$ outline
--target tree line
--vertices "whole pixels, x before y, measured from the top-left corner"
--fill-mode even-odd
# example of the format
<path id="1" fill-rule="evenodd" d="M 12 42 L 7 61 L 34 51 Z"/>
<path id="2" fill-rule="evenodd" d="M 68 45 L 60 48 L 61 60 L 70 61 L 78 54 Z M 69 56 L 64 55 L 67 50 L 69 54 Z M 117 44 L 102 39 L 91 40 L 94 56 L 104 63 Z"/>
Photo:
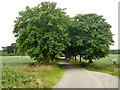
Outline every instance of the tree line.
<path id="1" fill-rule="evenodd" d="M 16 43 L 12 43 L 10 46 L 2 47 L 3 50 L 0 50 L 0 56 L 20 56 L 20 54 L 18 50 L 18 47 Z M 120 50 L 118 49 L 114 50 L 110 50 L 109 54 L 120 54 Z M 74 58 L 72 56 L 70 57 L 66 55 L 67 58 L 72 59 Z M 60 54 L 63 56 L 64 56 L 64 54 Z M 81 58 L 80 57 L 80 59 L 81 59 Z"/>
<path id="2" fill-rule="evenodd" d="M 22 55 L 26 54 L 40 62 L 41 61 L 45 62 L 47 65 L 51 61 L 53 61 L 57 59 L 63 54 L 69 59 L 73 56 L 74 56 L 76 61 L 76 55 L 80 55 L 80 62 L 82 57 L 86 60 L 89 60 L 89 63 L 91 63 L 93 58 L 94 59 L 99 59 L 108 55 L 109 53 L 109 45 L 112 45 L 114 42 L 112 38 L 113 34 L 112 34 L 110 29 L 111 25 L 106 22 L 102 15 L 98 15 L 93 13 L 87 14 L 77 14 L 76 16 L 72 17 L 66 14 L 65 9 L 58 8 L 56 7 L 57 3 L 53 2 L 42 2 L 36 6 L 31 8 L 27 5 L 26 10 L 19 12 L 19 16 L 17 17 L 16 18 L 13 32 L 15 36 L 16 37 L 17 37 L 16 43 L 18 44 L 18 49 L 21 55 Z"/>
<path id="3" fill-rule="evenodd" d="M 18 51 L 18 45 L 16 43 L 12 43 L 10 46 L 2 47 L 3 51 L 2 49 L 1 51 L 2 54 L 0 55 L 5 56 L 19 56 L 20 55 Z"/>
<path id="4" fill-rule="evenodd" d="M 120 49 L 115 49 L 117 50 L 110 50 L 110 54 L 120 54 Z"/>

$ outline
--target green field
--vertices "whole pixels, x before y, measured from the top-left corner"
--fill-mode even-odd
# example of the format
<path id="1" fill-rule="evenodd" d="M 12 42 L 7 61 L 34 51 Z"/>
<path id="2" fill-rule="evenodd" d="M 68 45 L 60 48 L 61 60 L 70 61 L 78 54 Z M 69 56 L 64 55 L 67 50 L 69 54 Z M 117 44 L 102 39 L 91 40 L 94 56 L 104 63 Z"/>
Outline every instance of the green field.
<path id="1" fill-rule="evenodd" d="M 88 70 L 94 71 L 98 71 L 110 74 L 115 76 L 118 77 L 118 56 L 117 54 L 112 54 L 107 57 L 103 58 L 102 58 L 98 60 L 93 60 L 93 63 L 89 64 L 88 61 L 87 61 L 83 59 L 82 60 L 81 64 L 79 61 L 79 56 L 77 56 L 77 63 L 74 62 L 74 60 L 68 61 L 71 63 L 79 66 Z M 114 64 L 114 61 L 112 60 L 116 59 L 117 60 Z"/>
<path id="2" fill-rule="evenodd" d="M 47 66 L 43 64 L 38 65 L 34 66 L 30 66 L 34 61 L 35 63 L 35 61 L 27 56 L 22 57 L 20 56 L 2 56 L 2 85 L 3 88 L 51 88 L 59 81 L 62 76 L 64 72 L 65 71 L 63 67 L 57 64 L 57 62 L 54 62 Z"/>
<path id="3" fill-rule="evenodd" d="M 102 62 L 113 62 L 114 59 L 117 59 L 118 61 L 118 55 L 116 54 L 109 54 L 111 55 L 104 57 L 106 58 L 102 58 L 98 60 L 92 60 L 96 63 L 99 62 L 97 63 Z M 79 56 L 77 56 L 77 61 L 79 61 Z M 82 61 L 87 62 L 89 62 L 83 59 L 82 60 Z"/>
<path id="4" fill-rule="evenodd" d="M 47 66 L 43 64 L 42 64 L 35 66 L 29 66 L 36 61 L 27 56 L 22 56 L 24 57 L 18 56 L 2 56 L 2 87 L 7 88 L 52 88 L 61 78 L 64 72 L 65 71 L 63 67 L 57 64 L 57 62 L 54 62 Z M 116 59 L 118 60 L 118 55 L 109 55 L 109 57 L 103 58 L 102 58 L 99 60 L 92 60 L 95 61 L 91 64 L 87 63 L 89 62 L 82 59 L 82 63 L 79 63 L 79 55 L 77 58 L 77 63 L 73 62 L 75 61 L 73 59 L 70 63 L 77 65 L 88 70 L 94 71 L 98 71 L 110 74 L 116 76 L 118 76 L 118 65 L 116 62 L 114 65 L 113 60 Z"/>
<path id="5" fill-rule="evenodd" d="M 6 64 L 14 66 L 19 65 L 29 65 L 35 62 L 35 61 L 28 56 L 2 56 L 2 63 L 3 65 Z"/>

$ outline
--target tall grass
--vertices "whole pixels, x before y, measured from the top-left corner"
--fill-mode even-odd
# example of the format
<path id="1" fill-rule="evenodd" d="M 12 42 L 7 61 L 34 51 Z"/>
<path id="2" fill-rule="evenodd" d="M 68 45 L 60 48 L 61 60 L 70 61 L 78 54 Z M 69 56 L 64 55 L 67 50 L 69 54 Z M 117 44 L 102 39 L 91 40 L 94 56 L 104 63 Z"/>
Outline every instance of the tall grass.
<path id="1" fill-rule="evenodd" d="M 28 65 L 30 64 L 30 62 L 28 63 L 26 62 L 24 63 L 21 62 L 21 63 L 18 61 L 21 60 L 21 61 L 23 60 L 23 62 L 27 58 L 29 57 L 24 57 L 22 58 L 26 58 L 25 59 L 20 59 L 21 57 L 17 57 L 19 59 L 19 60 L 17 60 L 16 61 L 16 57 L 11 57 L 10 55 L 9 57 L 13 58 L 11 59 L 14 64 L 15 62 L 15 65 L 11 63 L 10 62 L 10 66 L 8 62 L 8 64 L 5 63 L 8 61 L 8 59 L 6 59 L 7 61 L 4 61 L 2 68 L 2 87 L 5 88 L 52 88 L 61 78 L 64 72 L 65 71 L 63 67 L 62 68 L 56 63 L 58 62 L 54 62 L 47 66 L 43 64 L 37 65 L 35 66 L 31 65 L 33 66 Z M 32 60 L 28 59 L 26 60 L 30 61 Z M 3 60 L 5 60 L 4 58 Z"/>
<path id="2" fill-rule="evenodd" d="M 113 62 L 114 59 L 118 60 L 118 55 L 114 55 L 112 54 L 107 57 L 103 58 L 102 58 L 99 60 L 93 60 L 93 63 L 89 64 L 91 63 L 87 63 L 89 62 L 83 59 L 82 60 L 81 64 L 79 61 L 79 57 L 78 55 L 77 60 L 76 64 L 74 60 L 70 60 L 69 62 L 78 66 L 84 68 L 88 70 L 94 71 L 98 71 L 110 74 L 115 76 L 118 77 L 118 71 L 119 65 L 118 67 L 118 62 L 116 63 Z M 119 77 L 120 79 L 120 76 Z"/>
<path id="3" fill-rule="evenodd" d="M 97 71 L 98 71 L 110 74 L 118 77 L 118 66 L 114 64 L 109 62 L 107 63 L 94 63 L 90 64 L 85 62 L 83 62 L 79 64 L 79 66 L 88 70 Z"/>

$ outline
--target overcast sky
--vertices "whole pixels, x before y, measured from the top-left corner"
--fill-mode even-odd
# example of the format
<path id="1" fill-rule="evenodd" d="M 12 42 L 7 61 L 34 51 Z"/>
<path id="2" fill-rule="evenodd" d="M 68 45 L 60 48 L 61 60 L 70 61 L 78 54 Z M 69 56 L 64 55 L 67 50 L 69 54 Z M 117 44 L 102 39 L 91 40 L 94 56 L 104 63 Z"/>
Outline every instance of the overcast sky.
<path id="1" fill-rule="evenodd" d="M 26 9 L 25 8 L 27 5 L 31 7 L 37 6 L 37 5 L 43 1 L 57 2 L 57 7 L 62 8 L 67 8 L 66 10 L 67 14 L 71 16 L 72 17 L 78 14 L 95 13 L 99 15 L 103 15 L 103 16 L 109 24 L 113 25 L 112 26 L 111 30 L 113 34 L 115 34 L 113 38 L 115 42 L 114 45 L 115 46 L 110 46 L 110 49 L 118 49 L 118 1 L 120 1 L 120 0 L 2 0 L 0 3 L 0 50 L 2 46 L 6 46 L 10 45 L 16 41 L 16 39 L 13 34 L 12 31 L 13 31 L 14 21 L 18 15 L 18 11 L 19 12 Z"/>

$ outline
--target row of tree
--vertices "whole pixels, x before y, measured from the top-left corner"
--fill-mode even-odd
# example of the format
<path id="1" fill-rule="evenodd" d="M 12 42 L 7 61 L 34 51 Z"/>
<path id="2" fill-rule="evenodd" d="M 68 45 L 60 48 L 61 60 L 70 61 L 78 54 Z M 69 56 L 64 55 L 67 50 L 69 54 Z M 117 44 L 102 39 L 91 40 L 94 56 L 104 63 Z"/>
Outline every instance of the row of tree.
<path id="1" fill-rule="evenodd" d="M 56 3 L 52 2 L 53 3 L 47 2 L 42 2 L 42 3 L 35 7 L 31 8 L 27 6 L 25 11 L 23 11 L 19 12 L 19 16 L 16 18 L 13 32 L 17 38 L 18 48 L 21 54 L 24 55 L 26 52 L 31 58 L 35 58 L 39 61 L 43 61 L 47 64 L 49 64 L 49 60 L 50 61 L 56 60 L 60 55 L 64 53 L 66 57 L 72 58 L 70 57 L 79 55 L 86 60 L 89 60 L 89 62 L 92 62 L 92 59 L 98 59 L 107 56 L 109 53 L 109 45 L 110 45 L 114 42 L 112 38 L 113 35 L 110 30 L 111 26 L 112 25 L 108 24 L 102 16 L 95 14 L 78 14 L 74 17 L 72 18 L 68 15 L 66 15 L 65 9 L 58 8 L 56 7 Z"/>
<path id="2" fill-rule="evenodd" d="M 20 54 L 18 50 L 18 45 L 16 43 L 12 43 L 10 46 L 2 47 L 3 50 L 0 50 L 0 57 L 1 55 L 4 56 L 19 56 Z M 108 54 L 120 54 L 120 50 L 118 49 L 114 50 L 110 50 L 110 53 Z M 66 55 L 66 57 L 72 59 L 72 55 L 70 56 L 68 52 L 67 54 L 69 55 Z M 81 56 L 80 59 L 81 61 Z M 63 55 L 63 54 L 62 53 L 62 55 Z"/>
<path id="3" fill-rule="evenodd" d="M 0 50 L 0 56 L 19 56 L 20 54 L 18 50 L 18 47 L 16 43 L 12 43 L 10 46 L 2 47 L 3 50 Z M 120 50 L 118 49 L 114 50 L 110 50 L 110 53 L 108 54 L 120 54 Z M 68 55 L 66 55 L 67 58 L 72 59 L 73 59 L 71 54 L 71 57 L 68 52 Z M 64 56 L 63 53 L 62 55 Z M 80 59 L 81 61 L 81 56 Z"/>
<path id="4" fill-rule="evenodd" d="M 81 58 L 86 59 L 84 60 L 89 60 L 89 63 L 93 62 L 92 61 L 92 59 L 97 59 L 107 56 L 109 53 L 109 45 L 112 45 L 113 41 L 114 42 L 112 38 L 113 35 L 110 30 L 111 27 L 110 24 L 107 23 L 103 17 L 104 16 L 100 16 L 95 14 L 85 14 L 83 15 L 79 14 L 77 15 L 73 18 L 73 19 L 69 29 L 69 35 L 71 39 L 71 45 L 67 47 L 65 51 L 67 56 L 69 56 L 70 59 L 72 57 L 70 56 L 75 56 L 75 62 L 76 60 L 76 56 L 79 55 L 80 55 L 80 61 L 81 63 Z"/>
<path id="5" fill-rule="evenodd" d="M 0 55 L 5 56 L 19 56 L 20 55 L 18 51 L 18 45 L 16 43 L 12 43 L 11 45 L 6 47 L 2 47 L 3 50 L 1 52 L 2 54 Z"/>
<path id="6" fill-rule="evenodd" d="M 120 54 L 120 49 L 115 49 L 117 50 L 110 50 L 110 54 Z"/>

